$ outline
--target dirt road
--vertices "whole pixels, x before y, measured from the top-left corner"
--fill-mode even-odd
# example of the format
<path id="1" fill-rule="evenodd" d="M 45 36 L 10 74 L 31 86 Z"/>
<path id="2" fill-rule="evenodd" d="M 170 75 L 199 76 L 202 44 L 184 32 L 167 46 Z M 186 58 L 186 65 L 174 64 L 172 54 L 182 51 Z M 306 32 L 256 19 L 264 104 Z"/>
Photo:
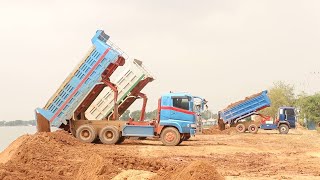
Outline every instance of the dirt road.
<path id="1" fill-rule="evenodd" d="M 84 144 L 78 141 L 70 135 L 62 131 L 53 133 L 42 133 L 34 135 L 26 135 L 19 138 L 0 154 L 0 179 L 113 179 L 224 179 L 270 179 L 320 179 L 320 134 L 314 131 L 310 131 L 299 128 L 291 131 L 286 135 L 281 135 L 276 131 L 260 131 L 256 134 L 245 133 L 241 134 L 237 133 L 206 135 L 198 135 L 188 141 L 183 142 L 180 146 L 172 147 L 163 146 L 157 139 L 141 140 L 126 140 L 122 145 L 109 146 L 101 144 Z"/>

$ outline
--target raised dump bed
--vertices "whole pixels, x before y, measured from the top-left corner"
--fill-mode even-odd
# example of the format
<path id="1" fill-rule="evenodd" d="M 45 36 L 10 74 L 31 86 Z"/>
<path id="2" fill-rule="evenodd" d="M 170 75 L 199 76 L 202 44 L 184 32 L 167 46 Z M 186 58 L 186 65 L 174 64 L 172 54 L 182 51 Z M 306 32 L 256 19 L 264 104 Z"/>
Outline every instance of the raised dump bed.
<path id="1" fill-rule="evenodd" d="M 71 118 L 75 109 L 82 101 L 93 86 L 98 82 L 103 71 L 110 65 L 116 61 L 120 58 L 123 58 L 124 54 L 119 48 L 115 46 L 108 40 L 109 36 L 104 33 L 104 31 L 98 30 L 95 35 L 91 40 L 93 45 L 87 54 L 84 58 L 74 69 L 71 73 L 65 80 L 54 94 L 47 103 L 44 108 L 36 108 L 36 117 L 38 124 L 44 122 L 43 119 L 48 121 L 54 126 L 60 127 L 62 123 L 66 124 L 66 120 Z"/>
<path id="2" fill-rule="evenodd" d="M 149 82 L 153 80 L 153 76 L 149 72 L 143 65 L 141 61 L 137 60 L 134 60 L 127 69 L 120 74 L 118 78 L 114 82 L 118 90 L 118 98 L 117 102 L 119 105 L 119 109 L 128 109 L 127 108 L 131 105 L 133 101 L 127 102 L 126 105 L 122 105 L 125 100 L 132 97 L 137 95 L 133 92 L 138 92 Z M 86 111 L 85 114 L 86 119 L 93 120 L 98 120 L 107 119 L 113 113 L 114 107 L 114 93 L 110 87 L 105 87 L 103 91 L 96 98 Z M 124 106 L 123 108 L 120 106 Z"/>
<path id="3" fill-rule="evenodd" d="M 251 115 L 260 110 L 270 106 L 270 100 L 268 96 L 267 95 L 267 91 L 265 90 L 260 93 L 250 96 L 241 101 L 239 101 L 230 105 L 226 108 L 220 111 L 219 112 L 219 119 L 224 121 L 222 122 L 226 123 L 231 124 L 235 121 L 237 121 L 245 118 Z"/>

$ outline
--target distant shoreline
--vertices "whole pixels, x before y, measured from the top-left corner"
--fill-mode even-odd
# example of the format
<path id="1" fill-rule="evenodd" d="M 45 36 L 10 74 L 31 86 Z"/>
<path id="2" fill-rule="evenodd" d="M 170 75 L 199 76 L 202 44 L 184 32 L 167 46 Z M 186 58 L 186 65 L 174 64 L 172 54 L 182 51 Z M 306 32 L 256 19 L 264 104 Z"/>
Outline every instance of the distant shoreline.
<path id="1" fill-rule="evenodd" d="M 0 121 L 0 127 L 9 126 L 36 126 L 36 121 L 34 120 L 14 120 L 12 121 Z"/>

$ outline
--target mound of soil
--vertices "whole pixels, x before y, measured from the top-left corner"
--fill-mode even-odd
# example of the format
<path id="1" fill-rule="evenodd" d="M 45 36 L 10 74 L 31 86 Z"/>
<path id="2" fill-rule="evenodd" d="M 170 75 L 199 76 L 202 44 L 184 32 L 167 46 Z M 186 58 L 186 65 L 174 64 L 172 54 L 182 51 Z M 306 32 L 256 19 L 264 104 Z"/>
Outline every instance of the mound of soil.
<path id="1" fill-rule="evenodd" d="M 191 162 L 188 166 L 184 167 L 179 167 L 160 176 L 154 179 L 167 179 L 178 180 L 182 179 L 189 180 L 196 180 L 200 179 L 205 180 L 223 180 L 224 178 L 209 162 L 203 161 L 193 161 L 195 162 Z"/>
<path id="2" fill-rule="evenodd" d="M 152 174 L 167 168 L 170 164 L 163 160 L 155 158 L 140 158 L 132 150 L 128 151 L 117 145 L 90 144 L 82 143 L 65 131 L 57 131 L 49 133 L 37 133 L 34 135 L 26 135 L 22 136 L 15 141 L 5 150 L 0 155 L 0 179 L 18 179 L 81 179 L 111 179 L 120 173 L 127 170 L 141 170 L 140 174 L 136 172 L 128 172 L 139 177 L 146 177 Z M 151 173 L 142 173 L 144 171 Z M 122 176 L 126 176 L 125 172 Z"/>
<path id="3" fill-rule="evenodd" d="M 151 179 L 157 174 L 148 171 L 138 170 L 127 170 L 123 171 L 115 177 L 111 179 L 114 180 L 138 180 L 136 179 L 142 180 L 146 180 Z"/>
<path id="4" fill-rule="evenodd" d="M 68 157 L 67 150 L 68 152 L 68 147 L 75 147 L 83 144 L 74 138 L 64 131 L 58 131 L 53 133 L 38 133 L 34 135 L 25 135 L 20 137 L 16 140 L 5 150 L 0 154 L 1 163 L 0 164 L 0 179 L 68 179 L 69 175 L 75 174 L 78 169 L 73 166 L 75 166 L 72 162 L 72 156 Z M 75 164 L 81 164 L 79 162 Z"/>
<path id="5" fill-rule="evenodd" d="M 208 129 L 204 129 L 202 132 L 202 134 L 208 135 L 217 134 L 228 134 L 228 135 L 232 134 L 237 133 L 236 129 L 233 127 L 226 129 L 221 131 L 218 126 L 213 126 Z"/>

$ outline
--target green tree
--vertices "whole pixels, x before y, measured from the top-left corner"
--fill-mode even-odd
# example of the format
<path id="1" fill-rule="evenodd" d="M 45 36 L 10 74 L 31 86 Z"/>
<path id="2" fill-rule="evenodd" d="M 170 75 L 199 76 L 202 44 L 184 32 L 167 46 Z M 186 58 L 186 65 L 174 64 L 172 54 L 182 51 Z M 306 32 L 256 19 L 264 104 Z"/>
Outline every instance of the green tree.
<path id="1" fill-rule="evenodd" d="M 156 109 L 152 111 L 146 113 L 145 118 L 146 119 L 150 120 L 155 119 L 157 118 L 158 110 L 159 109 Z"/>
<path id="2" fill-rule="evenodd" d="M 135 111 L 134 111 L 130 113 L 130 117 L 134 119 L 136 121 L 140 120 L 140 118 L 141 110 L 137 110 Z"/>
<path id="3" fill-rule="evenodd" d="M 294 106 L 295 102 L 294 87 L 293 85 L 287 84 L 285 82 L 279 81 L 280 82 L 275 82 L 272 88 L 270 90 L 269 88 L 268 96 L 269 96 L 271 101 L 271 105 L 270 107 L 263 110 L 263 113 L 267 115 L 274 116 L 277 112 L 279 107 L 284 106 Z"/>
<path id="4" fill-rule="evenodd" d="M 299 96 L 297 100 L 296 105 L 300 110 L 300 115 L 303 116 L 299 118 L 301 119 L 305 118 L 308 120 L 320 123 L 320 93 L 317 93 L 309 96 L 304 93 L 300 95 Z"/>
<path id="5" fill-rule="evenodd" d="M 209 110 L 205 110 L 207 111 L 203 111 L 201 114 L 201 117 L 206 120 L 210 119 L 211 117 L 216 119 L 217 118 L 217 114 L 216 114 Z"/>
<path id="6" fill-rule="evenodd" d="M 130 117 L 130 110 L 127 110 L 121 115 L 120 120 L 128 120 Z"/>

